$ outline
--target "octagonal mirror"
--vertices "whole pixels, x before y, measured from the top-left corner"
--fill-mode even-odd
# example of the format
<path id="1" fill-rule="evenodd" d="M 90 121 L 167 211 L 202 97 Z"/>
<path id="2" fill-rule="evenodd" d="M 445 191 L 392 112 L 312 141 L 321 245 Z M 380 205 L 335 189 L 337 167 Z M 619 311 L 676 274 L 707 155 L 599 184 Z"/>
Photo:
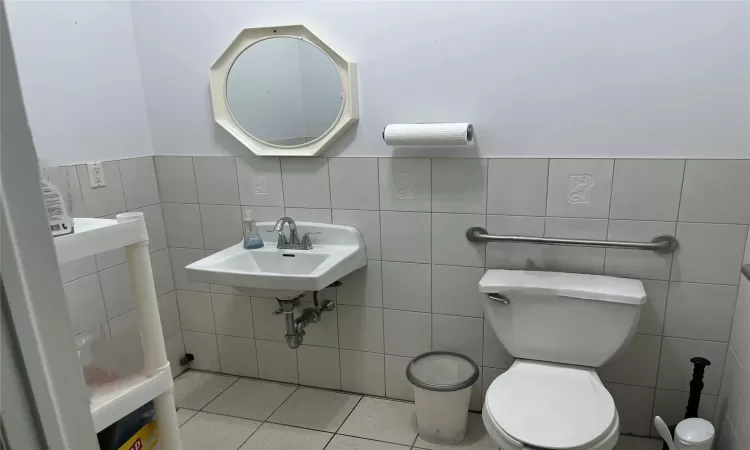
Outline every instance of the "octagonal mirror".
<path id="1" fill-rule="evenodd" d="M 241 32 L 212 66 L 210 80 L 213 109 L 216 122 L 257 155 L 276 156 L 313 156 L 319 153 L 357 120 L 356 65 L 333 50 L 304 26 L 303 25 L 246 29 Z"/>

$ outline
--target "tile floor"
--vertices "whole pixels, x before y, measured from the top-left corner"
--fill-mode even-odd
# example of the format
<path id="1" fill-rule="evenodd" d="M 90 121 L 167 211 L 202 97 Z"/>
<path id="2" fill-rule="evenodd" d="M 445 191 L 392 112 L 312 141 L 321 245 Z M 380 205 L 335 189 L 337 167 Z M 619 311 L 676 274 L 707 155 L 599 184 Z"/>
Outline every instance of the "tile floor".
<path id="1" fill-rule="evenodd" d="M 496 446 L 485 432 L 480 414 L 470 413 L 467 436 L 462 443 L 452 446 L 442 446 L 428 443 L 418 437 L 412 403 L 348 393 L 189 370 L 175 380 L 175 396 L 181 428 L 183 450 L 384 450 L 432 449 L 497 450 Z M 615 450 L 660 450 L 662 441 L 626 436 L 621 436 Z"/>

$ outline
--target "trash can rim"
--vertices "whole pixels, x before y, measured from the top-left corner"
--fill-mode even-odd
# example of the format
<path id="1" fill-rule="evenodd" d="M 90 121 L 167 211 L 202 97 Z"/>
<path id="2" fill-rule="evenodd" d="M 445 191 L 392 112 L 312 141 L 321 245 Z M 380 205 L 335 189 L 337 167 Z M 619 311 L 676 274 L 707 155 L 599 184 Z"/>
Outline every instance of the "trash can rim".
<path id="1" fill-rule="evenodd" d="M 406 371 L 406 378 L 415 386 L 429 391 L 450 392 L 461 390 L 471 386 L 476 382 L 479 377 L 479 370 L 477 365 L 472 359 L 465 355 L 459 353 L 447 351 L 431 351 L 419 355 L 412 359 L 407 366 Z M 473 373 L 464 380 L 457 383 L 447 384 L 439 384 L 427 383 L 414 376 L 412 372 L 412 367 L 414 363 L 424 358 L 431 356 L 438 356 L 441 355 L 453 356 L 467 361 L 473 367 Z"/>

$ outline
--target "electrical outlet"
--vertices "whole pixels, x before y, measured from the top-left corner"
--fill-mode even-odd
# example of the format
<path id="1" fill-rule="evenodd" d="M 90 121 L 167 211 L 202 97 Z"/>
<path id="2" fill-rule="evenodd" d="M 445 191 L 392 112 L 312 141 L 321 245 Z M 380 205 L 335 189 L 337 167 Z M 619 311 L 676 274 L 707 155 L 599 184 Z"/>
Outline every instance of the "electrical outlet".
<path id="1" fill-rule="evenodd" d="M 106 186 L 104 174 L 103 166 L 101 161 L 95 161 L 87 163 L 87 167 L 90 184 L 90 187 L 93 188 Z"/>

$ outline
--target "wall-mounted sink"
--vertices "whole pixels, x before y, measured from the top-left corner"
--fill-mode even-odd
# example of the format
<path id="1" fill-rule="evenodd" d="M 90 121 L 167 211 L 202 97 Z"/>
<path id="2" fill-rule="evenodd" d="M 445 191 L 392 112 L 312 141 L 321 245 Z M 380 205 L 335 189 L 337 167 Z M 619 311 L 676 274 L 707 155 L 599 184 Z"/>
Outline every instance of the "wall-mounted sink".
<path id="1" fill-rule="evenodd" d="M 300 236 L 307 232 L 314 233 L 311 237 L 313 248 L 308 250 L 299 250 L 277 249 L 278 234 L 270 231 L 274 225 L 273 221 L 258 223 L 265 246 L 259 249 L 245 250 L 241 242 L 237 244 L 191 264 L 186 267 L 188 279 L 192 281 L 233 286 L 241 288 L 250 288 L 295 291 L 319 291 L 348 274 L 367 265 L 366 248 L 362 237 L 357 229 L 349 226 L 304 222 L 297 222 L 297 228 Z"/>

